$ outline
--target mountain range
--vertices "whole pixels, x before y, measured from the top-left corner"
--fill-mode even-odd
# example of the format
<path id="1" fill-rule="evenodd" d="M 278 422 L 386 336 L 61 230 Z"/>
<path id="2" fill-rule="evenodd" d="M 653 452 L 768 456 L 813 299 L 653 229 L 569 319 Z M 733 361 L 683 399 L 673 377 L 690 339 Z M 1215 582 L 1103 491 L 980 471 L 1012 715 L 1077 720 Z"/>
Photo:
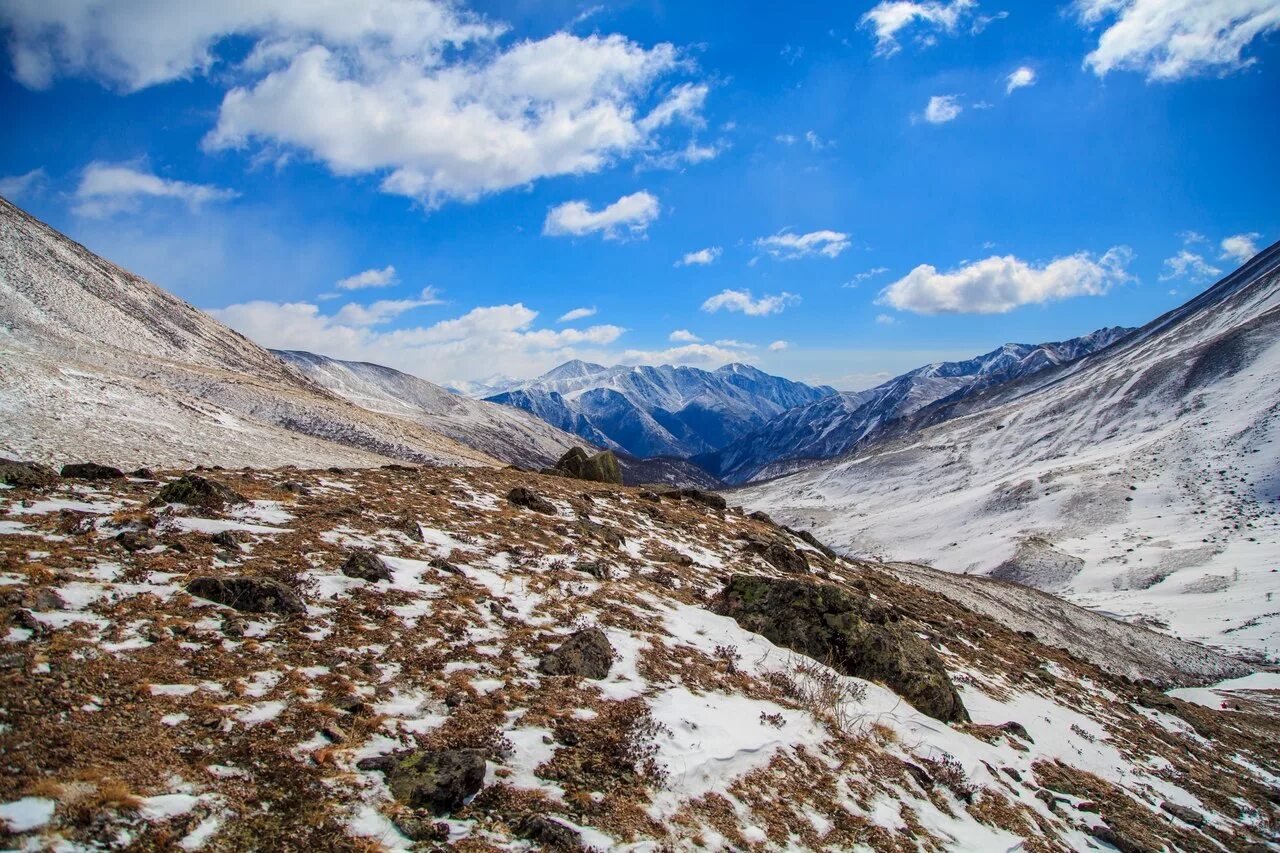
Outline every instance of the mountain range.
<path id="1" fill-rule="evenodd" d="M 561 365 L 538 378 L 515 385 L 486 399 L 526 410 L 549 423 L 601 446 L 620 449 L 637 456 L 667 456 L 688 457 L 720 448 L 787 410 L 835 395 L 834 388 L 811 386 L 770 375 L 748 365 L 733 363 L 712 371 L 685 366 L 604 366 L 576 360 Z"/>

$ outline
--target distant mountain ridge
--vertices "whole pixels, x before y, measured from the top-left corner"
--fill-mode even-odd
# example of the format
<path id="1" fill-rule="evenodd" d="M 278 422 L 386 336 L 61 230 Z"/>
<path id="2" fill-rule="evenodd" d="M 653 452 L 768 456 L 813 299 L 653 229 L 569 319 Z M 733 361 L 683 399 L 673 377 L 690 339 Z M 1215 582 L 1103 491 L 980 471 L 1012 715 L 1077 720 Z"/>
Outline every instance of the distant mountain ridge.
<path id="1" fill-rule="evenodd" d="M 833 388 L 811 386 L 771 375 L 745 364 L 729 364 L 712 372 L 688 366 L 604 366 L 574 359 L 533 380 L 520 383 L 486 400 L 524 409 L 556 427 L 575 434 L 596 445 L 622 450 L 640 457 L 667 456 L 687 457 L 715 450 L 789 409 L 837 394 Z"/>
<path id="2" fill-rule="evenodd" d="M 835 394 L 783 413 L 756 430 L 713 453 L 696 456 L 693 461 L 730 483 L 740 483 L 786 473 L 806 465 L 847 453 L 879 429 L 939 401 L 955 399 L 1077 359 L 1106 348 L 1134 331 L 1119 326 L 1104 328 L 1070 340 L 1037 344 L 1008 343 L 987 353 L 963 361 L 931 363 L 908 372 L 871 389 Z"/>

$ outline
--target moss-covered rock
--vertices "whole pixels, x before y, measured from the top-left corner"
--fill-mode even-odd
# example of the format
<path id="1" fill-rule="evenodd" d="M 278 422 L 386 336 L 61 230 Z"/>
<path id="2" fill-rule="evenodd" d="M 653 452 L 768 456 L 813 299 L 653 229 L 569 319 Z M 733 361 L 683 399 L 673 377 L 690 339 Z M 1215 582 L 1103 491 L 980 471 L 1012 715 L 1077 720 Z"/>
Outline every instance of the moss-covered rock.
<path id="1" fill-rule="evenodd" d="M 619 462 L 613 451 L 606 450 L 591 456 L 582 447 L 571 447 L 560 459 L 553 468 L 547 470 L 547 473 L 590 481 L 615 484 L 623 484 L 622 474 Z"/>
<path id="2" fill-rule="evenodd" d="M 227 506 L 248 503 L 244 497 L 229 487 L 214 480 L 193 474 L 187 474 L 179 479 L 163 487 L 156 496 L 155 503 L 175 503 L 211 509 L 221 509 Z"/>
<path id="3" fill-rule="evenodd" d="M 715 610 L 734 619 L 744 628 L 761 634 L 773 642 L 824 663 L 847 675 L 880 681 L 922 712 L 945 722 L 968 721 L 968 715 L 946 669 L 936 652 L 890 609 L 871 600 L 869 596 L 829 584 L 735 574 L 723 592 Z"/>
<path id="4" fill-rule="evenodd" d="M 125 475 L 121 469 L 115 467 L 92 462 L 65 464 L 61 470 L 61 476 L 68 479 L 101 480 L 123 479 Z"/>
<path id="5" fill-rule="evenodd" d="M 605 634 L 599 628 L 588 628 L 575 633 L 560 646 L 542 657 L 539 664 L 539 670 L 546 675 L 580 676 L 595 679 L 602 679 L 607 676 L 612 666 L 614 651 Z"/>
<path id="6" fill-rule="evenodd" d="M 194 579 L 187 585 L 187 592 L 192 595 L 222 604 L 244 612 L 289 614 L 306 612 L 305 602 L 294 589 L 274 579 L 244 576 L 233 576 L 224 578 L 200 577 Z"/>
<path id="7" fill-rule="evenodd" d="M 0 458 L 0 483 L 19 488 L 33 488 L 44 487 L 56 484 L 59 479 L 58 474 L 52 469 L 40 463 Z"/>
<path id="8" fill-rule="evenodd" d="M 486 769 L 486 761 L 483 751 L 475 749 L 457 749 L 453 750 L 422 750 L 398 753 L 362 760 L 357 765 L 358 769 L 384 772 L 388 788 L 397 800 L 410 808 L 426 810 L 437 816 L 446 815 L 460 808 L 482 788 Z"/>

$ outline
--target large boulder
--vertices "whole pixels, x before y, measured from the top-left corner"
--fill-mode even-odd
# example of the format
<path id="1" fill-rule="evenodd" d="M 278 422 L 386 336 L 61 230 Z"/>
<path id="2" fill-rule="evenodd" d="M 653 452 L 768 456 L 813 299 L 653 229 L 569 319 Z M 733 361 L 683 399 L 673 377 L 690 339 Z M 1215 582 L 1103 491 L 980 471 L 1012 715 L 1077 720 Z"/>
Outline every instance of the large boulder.
<path id="1" fill-rule="evenodd" d="M 0 458 L 0 482 L 13 487 L 30 488 L 46 487 L 56 484 L 59 478 L 57 473 L 47 466 L 34 462 Z"/>
<path id="2" fill-rule="evenodd" d="M 356 549 L 351 552 L 347 559 L 341 567 L 341 572 L 346 576 L 371 582 L 392 580 L 391 571 L 378 555 L 368 549 Z"/>
<path id="3" fill-rule="evenodd" d="M 793 574 L 808 574 L 810 567 L 806 557 L 801 553 L 784 542 L 753 537 L 748 539 L 744 549 L 748 552 L 758 554 L 768 563 L 781 571 Z"/>
<path id="4" fill-rule="evenodd" d="M 889 608 L 872 600 L 869 596 L 832 585 L 799 580 L 769 578 L 761 576 L 736 575 L 731 578 L 716 606 L 717 612 L 734 618 L 743 628 L 761 634 L 774 643 L 824 663 L 849 676 L 880 681 L 922 712 L 945 722 L 968 721 L 968 714 L 938 654 Z"/>
<path id="5" fill-rule="evenodd" d="M 61 470 L 61 477 L 71 479 L 79 479 L 96 481 L 122 479 L 126 476 L 121 469 L 111 466 L 90 462 L 65 464 Z"/>
<path id="6" fill-rule="evenodd" d="M 582 447 L 572 447 L 562 456 L 553 468 L 548 469 L 548 473 L 584 480 L 604 483 L 619 484 L 623 482 L 621 469 L 616 455 L 610 449 L 590 456 Z"/>
<path id="7" fill-rule="evenodd" d="M 244 576 L 236 576 L 220 578 L 206 576 L 193 579 L 187 586 L 187 592 L 192 595 L 222 604 L 243 612 L 288 614 L 305 612 L 306 606 L 300 595 L 292 588 L 274 579 Z"/>
<path id="8" fill-rule="evenodd" d="M 539 671 L 546 675 L 561 676 L 580 676 L 598 680 L 607 677 L 613 662 L 614 650 L 603 632 L 597 628 L 588 628 L 575 633 L 556 649 L 544 655 L 539 662 Z"/>
<path id="9" fill-rule="evenodd" d="M 398 753 L 365 759 L 357 763 L 358 769 L 382 771 L 388 787 L 395 798 L 411 808 L 428 810 L 438 816 L 446 815 L 460 808 L 482 788 L 486 769 L 484 751 L 475 749 L 457 749 L 453 750 L 422 750 Z"/>
<path id="10" fill-rule="evenodd" d="M 517 486 L 508 493 L 507 500 L 513 505 L 529 509 L 542 514 L 557 515 L 558 511 L 555 505 L 546 498 L 523 486 Z"/>
<path id="11" fill-rule="evenodd" d="M 223 509 L 227 506 L 248 503 L 244 497 L 229 487 L 214 480 L 194 474 L 187 474 L 179 479 L 164 486 L 155 497 L 154 503 L 172 503 L 189 505 L 210 509 Z"/>

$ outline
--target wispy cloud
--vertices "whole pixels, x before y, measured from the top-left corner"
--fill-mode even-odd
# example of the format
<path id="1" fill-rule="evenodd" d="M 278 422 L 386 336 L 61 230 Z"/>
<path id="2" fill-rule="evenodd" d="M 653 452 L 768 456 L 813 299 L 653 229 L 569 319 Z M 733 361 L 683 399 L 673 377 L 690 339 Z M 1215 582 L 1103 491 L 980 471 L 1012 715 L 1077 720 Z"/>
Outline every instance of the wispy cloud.
<path id="1" fill-rule="evenodd" d="M 1010 94 L 1018 89 L 1033 86 L 1037 81 L 1037 76 L 1035 70 L 1028 66 L 1022 66 L 1017 69 L 1008 75 L 1006 79 L 1006 94 Z"/>
<path id="2" fill-rule="evenodd" d="M 208 203 L 228 200 L 239 196 L 234 190 L 164 178 L 141 170 L 129 164 L 93 162 L 83 170 L 79 184 L 74 194 L 73 212 L 83 217 L 100 218 L 135 209 L 143 198 L 177 200 L 194 211 Z"/>
<path id="3" fill-rule="evenodd" d="M 801 234 L 784 230 L 771 236 L 755 239 L 754 245 L 775 258 L 782 260 L 792 260 L 814 256 L 834 258 L 851 246 L 848 234 L 831 230 L 822 230 Z"/>
<path id="4" fill-rule="evenodd" d="M 798 302 L 800 298 L 786 291 L 776 295 L 763 296 L 758 299 L 753 298 L 750 291 L 726 289 L 703 302 L 702 310 L 711 313 L 721 310 L 742 313 L 751 316 L 766 316 L 782 312 L 789 305 Z"/>
<path id="5" fill-rule="evenodd" d="M 580 307 L 571 310 L 563 314 L 559 317 L 557 322 L 562 323 L 570 322 L 594 316 L 598 313 L 596 307 Z"/>
<path id="6" fill-rule="evenodd" d="M 334 284 L 338 289 L 347 291 L 370 288 L 388 287 L 398 282 L 396 270 L 392 264 L 380 269 L 374 268 L 368 269 L 354 275 L 339 280 Z"/>

